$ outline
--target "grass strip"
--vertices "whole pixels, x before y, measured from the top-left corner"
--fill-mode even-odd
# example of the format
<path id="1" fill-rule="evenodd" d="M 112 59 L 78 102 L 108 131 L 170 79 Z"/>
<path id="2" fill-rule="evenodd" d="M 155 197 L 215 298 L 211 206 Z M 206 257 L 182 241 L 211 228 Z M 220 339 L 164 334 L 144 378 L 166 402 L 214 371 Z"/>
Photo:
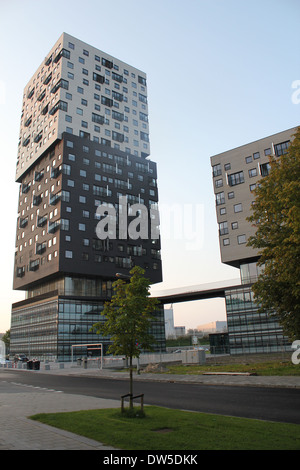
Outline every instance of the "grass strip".
<path id="1" fill-rule="evenodd" d="M 29 418 L 52 426 L 72 432 L 122 450 L 246 450 L 300 450 L 300 425 L 264 421 L 176 410 L 152 406 L 146 406 L 144 417 L 128 417 L 126 413 L 122 414 L 119 409 L 101 409 L 71 412 L 43 414 L 34 415 Z"/>
<path id="2" fill-rule="evenodd" d="M 290 362 L 262 362 L 260 363 L 238 364 L 218 364 L 184 365 L 180 364 L 176 365 L 167 365 L 167 370 L 162 373 L 177 374 L 189 374 L 200 375 L 206 372 L 234 372 L 232 373 L 240 372 L 245 373 L 245 372 L 261 376 L 300 376 L 300 365 L 293 364 Z M 160 372 L 152 371 L 156 374 Z"/>

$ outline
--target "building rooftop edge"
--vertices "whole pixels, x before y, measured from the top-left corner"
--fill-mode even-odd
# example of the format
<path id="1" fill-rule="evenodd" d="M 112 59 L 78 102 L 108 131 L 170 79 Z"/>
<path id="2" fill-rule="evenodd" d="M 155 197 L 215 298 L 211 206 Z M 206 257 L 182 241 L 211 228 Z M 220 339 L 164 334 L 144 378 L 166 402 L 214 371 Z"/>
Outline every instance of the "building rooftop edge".
<path id="1" fill-rule="evenodd" d="M 245 144 L 239 145 L 241 146 L 234 147 L 223 152 L 218 153 L 211 156 L 210 158 L 211 160 L 216 157 L 224 155 L 235 150 L 240 149 L 247 146 L 264 140 L 269 139 L 274 136 L 286 133 L 286 132 L 290 132 L 294 130 L 296 131 L 298 127 L 300 127 L 300 123 L 299 126 L 296 126 L 290 128 L 276 133 L 271 134 L 265 137 L 263 137 L 259 139 L 254 140 Z"/>

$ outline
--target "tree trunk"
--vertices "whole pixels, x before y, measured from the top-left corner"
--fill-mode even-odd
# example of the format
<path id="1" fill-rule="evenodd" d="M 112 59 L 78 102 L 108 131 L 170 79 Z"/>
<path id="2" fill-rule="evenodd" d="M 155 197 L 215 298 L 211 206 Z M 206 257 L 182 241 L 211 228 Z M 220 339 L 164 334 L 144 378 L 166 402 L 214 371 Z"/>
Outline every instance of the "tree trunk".
<path id="1" fill-rule="evenodd" d="M 130 409 L 134 408 L 133 407 L 133 377 L 132 360 L 132 356 L 130 356 Z"/>

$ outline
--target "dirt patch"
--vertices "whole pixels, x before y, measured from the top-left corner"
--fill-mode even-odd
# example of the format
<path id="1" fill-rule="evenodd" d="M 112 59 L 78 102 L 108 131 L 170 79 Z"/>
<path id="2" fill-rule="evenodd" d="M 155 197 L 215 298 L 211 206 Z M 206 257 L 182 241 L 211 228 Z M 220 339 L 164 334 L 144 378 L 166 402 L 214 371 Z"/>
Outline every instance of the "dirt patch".
<path id="1" fill-rule="evenodd" d="M 147 365 L 141 372 L 145 373 L 150 372 L 167 372 L 168 370 L 168 368 L 164 365 L 160 363 L 156 364 L 151 363 Z"/>
<path id="2" fill-rule="evenodd" d="M 159 428 L 158 429 L 154 429 L 151 431 L 155 432 L 160 433 L 166 433 L 171 432 L 174 430 L 171 428 Z"/>

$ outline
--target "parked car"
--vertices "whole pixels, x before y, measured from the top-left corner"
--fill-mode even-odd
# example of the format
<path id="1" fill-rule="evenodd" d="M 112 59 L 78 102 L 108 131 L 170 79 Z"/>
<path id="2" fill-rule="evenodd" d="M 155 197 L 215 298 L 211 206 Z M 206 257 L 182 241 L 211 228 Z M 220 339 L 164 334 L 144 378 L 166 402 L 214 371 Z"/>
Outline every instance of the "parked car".
<path id="1" fill-rule="evenodd" d="M 20 361 L 23 362 L 27 362 L 28 360 L 28 359 L 25 354 L 18 354 L 14 356 L 14 361 L 16 362 Z"/>

